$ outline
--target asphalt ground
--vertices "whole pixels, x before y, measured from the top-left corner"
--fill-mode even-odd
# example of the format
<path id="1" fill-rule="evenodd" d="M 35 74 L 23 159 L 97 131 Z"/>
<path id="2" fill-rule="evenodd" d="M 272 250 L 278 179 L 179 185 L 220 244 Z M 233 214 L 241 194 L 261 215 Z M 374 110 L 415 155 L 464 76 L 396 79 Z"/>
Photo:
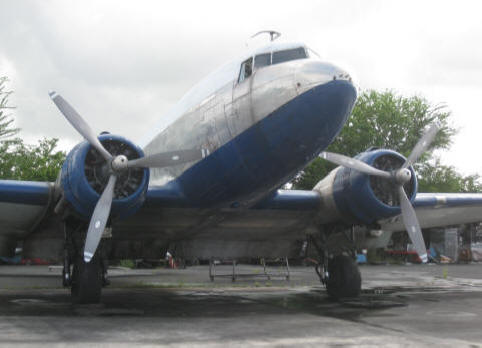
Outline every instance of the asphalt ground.
<path id="1" fill-rule="evenodd" d="M 190 267 L 184 270 L 159 269 L 149 270 L 132 270 L 117 268 L 110 270 L 112 284 L 103 290 L 102 305 L 71 306 L 69 292 L 60 286 L 60 268 L 41 266 L 0 266 L 0 346 L 16 347 L 29 346 L 100 346 L 104 347 L 135 346 L 207 346 L 211 347 L 332 346 L 380 346 L 395 347 L 418 346 L 482 347 L 482 264 L 456 265 L 361 266 L 363 281 L 363 293 L 360 298 L 336 302 L 329 299 L 311 268 L 292 267 L 289 281 L 285 279 L 283 268 L 271 268 L 271 272 L 279 276 L 268 280 L 259 266 L 238 266 L 237 272 L 245 275 L 232 282 L 230 277 L 215 278 L 214 283 L 209 280 L 207 266 Z M 231 266 L 217 267 L 218 273 L 231 274 Z"/>

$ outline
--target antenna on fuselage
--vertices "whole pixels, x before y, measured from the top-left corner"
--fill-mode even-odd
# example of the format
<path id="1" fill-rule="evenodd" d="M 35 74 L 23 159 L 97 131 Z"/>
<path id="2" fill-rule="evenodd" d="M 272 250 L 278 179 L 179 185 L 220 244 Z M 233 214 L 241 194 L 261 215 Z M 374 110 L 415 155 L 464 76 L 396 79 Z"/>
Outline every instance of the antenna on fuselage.
<path id="1" fill-rule="evenodd" d="M 281 36 L 281 33 L 277 32 L 278 31 L 269 30 L 265 30 L 257 33 L 250 37 L 253 38 L 261 34 L 263 34 L 265 33 L 270 35 L 270 41 L 274 41 L 275 40 Z"/>

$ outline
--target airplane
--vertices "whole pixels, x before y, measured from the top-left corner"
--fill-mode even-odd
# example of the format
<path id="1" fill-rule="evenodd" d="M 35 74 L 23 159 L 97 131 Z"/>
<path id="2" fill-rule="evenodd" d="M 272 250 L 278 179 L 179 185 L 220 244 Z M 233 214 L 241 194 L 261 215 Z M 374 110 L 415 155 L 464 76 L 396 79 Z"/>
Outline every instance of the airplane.
<path id="1" fill-rule="evenodd" d="M 427 262 L 427 253 L 421 230 L 425 228 L 482 221 L 482 194 L 417 193 L 417 179 L 413 165 L 427 149 L 438 131 L 437 124 L 429 127 L 408 157 L 389 149 L 370 149 L 352 158 L 324 151 L 337 136 L 348 119 L 357 99 L 357 90 L 349 73 L 334 64 L 324 61 L 303 42 L 277 42 L 278 32 L 268 31 L 271 37 L 268 44 L 252 49 L 216 70 L 191 89 L 146 136 L 141 147 L 124 137 L 104 132 L 98 135 L 75 109 L 57 92 L 49 92 L 50 98 L 66 119 L 85 139 L 69 152 L 55 183 L 0 180 L 0 251 L 4 256 L 13 251 L 20 240 L 23 244 L 23 257 L 38 257 L 63 262 L 62 283 L 71 289 L 73 303 L 95 303 L 101 300 L 102 287 L 107 283 L 106 259 L 162 258 L 168 249 L 185 258 L 212 259 L 297 257 L 304 242 L 312 245 L 320 262 L 316 270 L 329 295 L 335 298 L 358 296 L 361 290 L 361 276 L 354 259 L 354 247 L 348 231 L 355 225 L 373 226 L 384 231 L 407 231 L 422 261 Z M 317 156 L 339 165 L 311 190 L 287 190 L 279 189 Z"/>

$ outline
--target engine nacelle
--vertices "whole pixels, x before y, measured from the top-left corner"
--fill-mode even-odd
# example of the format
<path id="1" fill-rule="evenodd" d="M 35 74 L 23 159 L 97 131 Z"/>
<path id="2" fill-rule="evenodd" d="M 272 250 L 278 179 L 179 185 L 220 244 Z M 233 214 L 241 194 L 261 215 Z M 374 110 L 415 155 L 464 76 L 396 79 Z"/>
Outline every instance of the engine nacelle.
<path id="1" fill-rule="evenodd" d="M 60 180 L 64 197 L 71 205 L 77 213 L 86 218 L 90 218 L 99 198 L 107 184 L 110 174 L 110 164 L 101 156 L 99 152 L 86 141 L 84 141 L 73 148 L 67 156 L 62 168 Z M 114 192 L 114 197 L 111 210 L 112 216 L 122 218 L 134 214 L 142 205 L 145 199 L 149 181 L 149 170 L 140 168 L 130 168 L 118 174 Z M 98 137 L 105 148 L 113 156 L 124 154 L 129 160 L 145 156 L 142 149 L 123 137 L 109 134 L 105 134 Z"/>
<path id="2" fill-rule="evenodd" d="M 400 205 L 397 185 L 392 180 L 380 177 L 367 175 L 355 170 L 343 167 L 338 167 L 317 184 L 313 190 L 319 192 L 323 201 L 322 209 L 329 210 L 339 218 L 352 223 L 370 224 L 382 219 L 391 217 L 401 214 Z M 379 169 L 389 172 L 400 168 L 405 161 L 405 157 L 393 150 L 378 149 L 361 153 L 356 158 Z M 407 196 L 412 202 L 415 198 L 418 185 L 415 172 L 411 166 L 409 168 L 412 173 L 411 180 L 404 185 Z"/>

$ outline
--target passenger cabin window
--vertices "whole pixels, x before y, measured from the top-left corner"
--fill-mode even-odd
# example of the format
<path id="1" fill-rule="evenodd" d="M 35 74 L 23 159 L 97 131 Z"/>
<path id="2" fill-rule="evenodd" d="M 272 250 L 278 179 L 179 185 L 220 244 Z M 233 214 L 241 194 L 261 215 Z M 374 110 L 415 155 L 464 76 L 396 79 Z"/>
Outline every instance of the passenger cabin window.
<path id="1" fill-rule="evenodd" d="M 239 77 L 238 81 L 239 83 L 250 77 L 252 73 L 253 62 L 253 58 L 252 57 L 248 59 L 241 64 L 241 68 Z"/>
<path id="2" fill-rule="evenodd" d="M 301 48 L 297 48 L 293 49 L 274 52 L 273 51 L 272 58 L 272 64 L 282 63 L 283 62 L 300 59 L 307 58 L 306 52 L 304 48 L 300 47 Z"/>
<path id="3" fill-rule="evenodd" d="M 265 53 L 267 54 L 262 54 L 255 56 L 254 65 L 255 68 L 259 68 L 270 65 L 271 63 L 271 53 Z"/>

